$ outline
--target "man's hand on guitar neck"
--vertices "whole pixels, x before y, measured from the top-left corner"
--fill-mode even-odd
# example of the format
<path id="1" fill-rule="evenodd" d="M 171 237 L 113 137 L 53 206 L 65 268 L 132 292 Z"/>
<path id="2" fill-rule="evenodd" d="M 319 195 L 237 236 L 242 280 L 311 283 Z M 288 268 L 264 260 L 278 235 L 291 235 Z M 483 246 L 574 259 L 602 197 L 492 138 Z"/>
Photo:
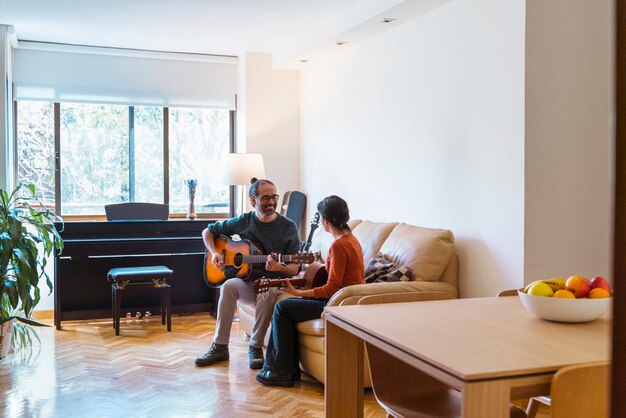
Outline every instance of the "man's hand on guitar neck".
<path id="1" fill-rule="evenodd" d="M 281 271 L 280 269 L 283 265 L 283 264 L 276 261 L 277 253 L 273 253 L 267 256 L 267 260 L 265 265 L 265 269 L 268 271 Z"/>
<path id="2" fill-rule="evenodd" d="M 272 271 L 279 272 L 285 275 L 289 276 L 293 276 L 297 274 L 299 269 L 298 264 L 283 264 L 276 261 L 277 255 L 276 253 L 273 253 L 268 256 L 265 266 L 266 271 Z"/>

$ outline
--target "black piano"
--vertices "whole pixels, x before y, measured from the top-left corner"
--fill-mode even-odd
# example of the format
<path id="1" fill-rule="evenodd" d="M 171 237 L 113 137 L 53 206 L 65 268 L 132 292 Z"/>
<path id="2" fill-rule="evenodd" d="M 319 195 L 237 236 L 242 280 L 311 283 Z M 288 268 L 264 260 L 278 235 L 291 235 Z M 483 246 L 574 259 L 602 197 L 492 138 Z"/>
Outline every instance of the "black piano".
<path id="1" fill-rule="evenodd" d="M 88 221 L 66 222 L 62 232 L 60 223 L 56 225 L 64 241 L 64 250 L 55 256 L 54 299 L 55 326 L 60 329 L 62 320 L 107 318 L 112 316 L 111 284 L 107 282 L 107 273 L 111 268 L 162 265 L 175 270 L 172 282 L 172 313 L 215 312 L 219 290 L 206 286 L 203 276 L 204 245 L 201 236 L 202 231 L 211 220 L 151 220 L 146 221 Z M 154 295 L 138 295 L 125 298 L 121 310 L 130 313 L 150 311 L 156 315 L 160 312 L 159 297 Z"/>

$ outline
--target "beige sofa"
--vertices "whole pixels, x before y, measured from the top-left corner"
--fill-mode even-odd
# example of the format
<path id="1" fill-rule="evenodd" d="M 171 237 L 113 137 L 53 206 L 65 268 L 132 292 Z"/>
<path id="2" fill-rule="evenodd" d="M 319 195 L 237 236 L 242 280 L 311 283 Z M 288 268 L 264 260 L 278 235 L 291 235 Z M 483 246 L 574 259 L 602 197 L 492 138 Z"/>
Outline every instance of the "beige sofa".
<path id="1" fill-rule="evenodd" d="M 350 286 L 342 289 L 330 299 L 327 306 L 348 305 L 356 304 L 363 296 L 403 292 L 445 292 L 454 297 L 458 297 L 458 258 L 454 253 L 454 238 L 451 231 L 442 229 L 424 228 L 397 222 L 384 223 L 356 220 L 352 220 L 349 224 L 363 248 L 365 267 L 379 251 L 388 260 L 403 266 L 411 267 L 413 271 L 413 281 L 375 283 Z M 323 383 L 325 382 L 325 369 L 324 354 L 325 348 L 323 319 L 316 319 L 298 324 L 301 368 L 307 373 Z M 314 236 L 310 251 L 320 251 L 324 259 L 332 242 L 332 236 L 319 228 Z M 249 336 L 252 329 L 254 314 L 254 306 L 239 304 L 240 325 Z M 365 384 L 369 386 L 369 370 L 366 366 Z"/>

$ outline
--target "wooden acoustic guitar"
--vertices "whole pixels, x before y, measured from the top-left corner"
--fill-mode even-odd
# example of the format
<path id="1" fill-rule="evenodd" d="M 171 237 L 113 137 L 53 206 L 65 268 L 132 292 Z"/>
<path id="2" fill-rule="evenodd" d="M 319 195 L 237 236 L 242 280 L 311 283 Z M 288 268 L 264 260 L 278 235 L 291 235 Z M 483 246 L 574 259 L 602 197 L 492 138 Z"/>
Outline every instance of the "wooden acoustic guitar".
<path id="1" fill-rule="evenodd" d="M 285 287 L 288 280 L 294 287 L 299 287 L 303 289 L 309 289 L 321 286 L 327 282 L 328 274 L 324 264 L 317 262 L 313 262 L 306 269 L 302 278 L 269 279 L 267 278 L 258 279 L 253 282 L 253 289 L 257 294 L 265 292 L 272 287 Z"/>
<path id="2" fill-rule="evenodd" d="M 213 263 L 211 255 L 209 251 L 205 251 L 204 264 L 204 278 L 206 283 L 211 287 L 218 287 L 228 279 L 236 277 L 244 279 L 255 279 L 261 275 L 263 265 L 266 263 L 268 256 L 263 254 L 261 250 L 250 241 L 246 240 L 235 241 L 228 237 L 223 235 L 215 238 L 215 249 L 220 255 L 221 268 L 216 267 Z M 311 253 L 301 253 L 292 255 L 283 255 L 279 254 L 274 257 L 275 260 L 282 263 L 310 263 L 314 261 L 314 255 Z"/>
<path id="3" fill-rule="evenodd" d="M 310 231 L 307 240 L 303 242 L 301 242 L 300 251 L 301 252 L 308 252 L 310 247 L 312 243 L 312 238 L 316 230 L 319 226 L 320 216 L 318 212 L 316 212 L 310 224 Z"/>

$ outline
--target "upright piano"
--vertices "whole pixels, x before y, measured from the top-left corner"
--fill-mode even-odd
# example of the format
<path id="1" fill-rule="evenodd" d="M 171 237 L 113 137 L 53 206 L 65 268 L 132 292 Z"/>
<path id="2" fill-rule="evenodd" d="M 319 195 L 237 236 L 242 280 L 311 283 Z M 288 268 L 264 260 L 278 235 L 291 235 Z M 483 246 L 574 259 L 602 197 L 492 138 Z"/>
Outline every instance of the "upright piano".
<path id="1" fill-rule="evenodd" d="M 64 241 L 64 251 L 55 253 L 54 296 L 54 307 L 55 327 L 60 330 L 62 320 L 94 319 L 112 317 L 111 285 L 107 280 L 107 273 L 111 268 L 162 265 L 175 270 L 172 282 L 172 313 L 215 312 L 219 291 L 207 286 L 203 278 L 204 249 L 201 233 L 210 221 L 188 220 L 148 220 L 144 221 L 79 221 L 56 225 Z M 125 298 L 121 310 L 130 313 L 150 311 L 157 314 L 160 308 L 159 299 L 156 295 L 138 295 Z"/>

